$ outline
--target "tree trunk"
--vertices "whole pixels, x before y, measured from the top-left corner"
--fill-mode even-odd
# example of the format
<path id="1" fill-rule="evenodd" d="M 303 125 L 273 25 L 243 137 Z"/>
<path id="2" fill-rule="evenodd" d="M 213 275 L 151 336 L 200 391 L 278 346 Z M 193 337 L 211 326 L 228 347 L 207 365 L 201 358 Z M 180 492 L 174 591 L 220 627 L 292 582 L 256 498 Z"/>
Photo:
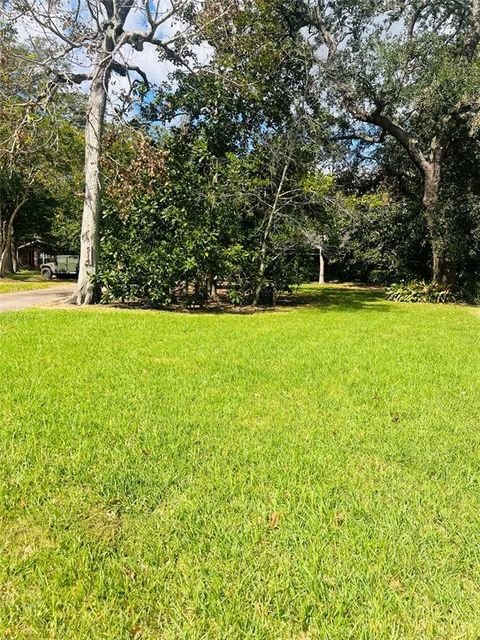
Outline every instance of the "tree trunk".
<path id="1" fill-rule="evenodd" d="M 255 290 L 255 294 L 253 306 L 258 306 L 260 299 L 261 292 L 263 284 L 263 279 L 266 268 L 266 257 L 268 245 L 273 224 L 282 192 L 290 162 L 290 158 L 286 163 L 283 170 L 279 185 L 277 189 L 274 201 L 270 210 L 263 236 L 260 252 L 259 275 L 259 280 Z"/>
<path id="2" fill-rule="evenodd" d="M 6 277 L 8 273 L 7 262 L 7 244 L 3 241 L 0 250 L 0 278 L 4 278 Z"/>
<path id="3" fill-rule="evenodd" d="M 219 298 L 217 290 L 217 282 L 214 276 L 208 276 L 206 285 L 209 299 L 213 302 L 218 302 Z"/>
<path id="4" fill-rule="evenodd" d="M 14 238 L 12 238 L 11 252 L 12 268 L 12 272 L 17 274 L 18 270 L 17 249 L 16 242 L 15 244 Z"/>
<path id="5" fill-rule="evenodd" d="M 454 285 L 456 280 L 455 272 L 451 264 L 440 251 L 433 249 L 433 262 L 432 266 L 433 278 L 434 281 L 445 285 Z"/>
<path id="6" fill-rule="evenodd" d="M 2 224 L 0 240 L 0 278 L 4 278 L 8 273 L 13 271 L 14 264 L 12 252 L 13 246 L 14 223 L 19 212 L 28 199 L 24 196 L 21 201 L 17 201 L 15 208 L 9 219 Z"/>
<path id="7" fill-rule="evenodd" d="M 322 247 L 320 247 L 322 246 L 318 247 L 319 251 L 319 284 L 323 284 L 325 283 L 324 270 L 324 265 L 325 267 L 324 261 Z"/>
<path id="8" fill-rule="evenodd" d="M 13 245 L 13 237 L 10 237 L 10 239 L 7 239 L 7 242 L 5 246 L 2 258 L 2 269 L 4 272 L 4 274 L 11 273 L 15 272 L 14 262 Z"/>
<path id="9" fill-rule="evenodd" d="M 13 272 L 12 242 L 12 236 L 10 231 L 7 226 L 7 231 L 4 238 L 1 246 L 0 257 L 0 277 L 3 278 L 8 274 Z"/>
<path id="10" fill-rule="evenodd" d="M 106 54 L 102 52 L 99 56 L 89 95 L 85 133 L 85 195 L 82 219 L 80 260 L 77 287 L 71 301 L 79 305 L 85 305 L 99 303 L 101 295 L 101 288 L 98 279 L 100 223 L 100 211 L 102 190 L 100 166 L 101 149 L 109 81 L 111 72 L 110 67 L 105 65 Z"/>
<path id="11" fill-rule="evenodd" d="M 445 139 L 443 143 L 435 136 L 430 143 L 429 157 L 425 156 L 419 148 L 417 139 L 382 113 L 377 110 L 369 114 L 357 109 L 355 104 L 350 103 L 349 107 L 351 112 L 355 116 L 362 120 L 379 126 L 397 140 L 404 148 L 423 177 L 423 206 L 432 246 L 432 272 L 433 280 L 445 284 L 453 284 L 455 280 L 454 267 L 446 254 L 445 241 L 445 234 L 441 228 L 438 213 L 438 209 L 441 179 L 441 170 L 445 146 Z"/>
<path id="12" fill-rule="evenodd" d="M 446 255 L 444 234 L 439 224 L 438 208 L 441 179 L 441 168 L 440 159 L 431 162 L 427 171 L 425 171 L 424 181 L 423 204 L 432 247 L 432 276 L 434 281 L 446 285 L 452 285 L 455 281 L 455 275 L 453 266 Z"/>
<path id="13" fill-rule="evenodd" d="M 3 258 L 6 244 L 5 245 L 6 233 L 7 224 L 0 219 L 0 278 L 4 278 L 6 275 L 5 263 Z"/>

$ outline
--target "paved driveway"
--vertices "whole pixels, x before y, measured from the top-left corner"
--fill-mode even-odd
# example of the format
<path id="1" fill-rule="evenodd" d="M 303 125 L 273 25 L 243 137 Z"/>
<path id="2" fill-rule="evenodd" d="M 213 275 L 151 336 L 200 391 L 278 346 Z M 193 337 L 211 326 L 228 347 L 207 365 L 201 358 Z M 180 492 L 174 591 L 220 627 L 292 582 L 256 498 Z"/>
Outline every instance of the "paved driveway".
<path id="1" fill-rule="evenodd" d="M 56 285 L 49 288 L 35 290 L 23 291 L 0 295 L 0 312 L 21 310 L 27 308 L 52 303 L 65 303 L 72 294 L 75 287 L 75 283 Z"/>

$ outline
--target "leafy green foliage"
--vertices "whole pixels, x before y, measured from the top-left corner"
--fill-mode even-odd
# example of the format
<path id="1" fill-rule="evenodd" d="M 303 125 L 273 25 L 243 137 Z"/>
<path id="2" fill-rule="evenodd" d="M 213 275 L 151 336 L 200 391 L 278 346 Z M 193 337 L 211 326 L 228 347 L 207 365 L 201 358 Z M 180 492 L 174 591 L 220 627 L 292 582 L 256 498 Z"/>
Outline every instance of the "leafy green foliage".
<path id="1" fill-rule="evenodd" d="M 398 302 L 427 303 L 453 303 L 458 301 L 458 294 L 451 288 L 436 282 L 414 281 L 398 283 L 393 284 L 386 289 L 385 295 L 386 299 Z"/>
<path id="2" fill-rule="evenodd" d="M 404 198 L 392 198 L 388 192 L 378 192 L 359 194 L 351 194 L 341 193 L 339 184 L 333 191 L 335 201 L 332 207 L 332 222 L 329 232 L 329 244 L 330 266 L 338 278 L 349 280 L 368 282 L 375 284 L 389 284 L 399 279 L 411 279 L 419 276 L 428 277 L 428 271 L 426 267 L 429 257 L 428 248 L 425 241 L 425 226 L 416 206 Z"/>
<path id="3" fill-rule="evenodd" d="M 83 194 L 82 172 L 83 164 L 83 142 L 78 113 L 84 103 L 84 96 L 62 91 L 57 91 L 54 101 L 46 101 L 45 96 L 51 80 L 47 71 L 33 73 L 28 60 L 38 62 L 37 58 L 43 54 L 42 46 L 48 48 L 48 43 L 37 40 L 34 54 L 26 45 L 18 43 L 14 31 L 3 29 L 0 23 L 1 42 L 0 47 L 0 245 L 7 245 L 6 236 L 13 235 L 12 244 L 18 245 L 39 237 L 65 249 L 73 248 L 78 244 L 79 232 L 79 215 Z M 7 246 L 8 254 L 13 251 Z"/>
<path id="4" fill-rule="evenodd" d="M 229 48 L 232 44 L 213 28 L 209 36 L 216 45 L 215 58 L 206 72 L 195 74 L 176 73 L 176 89 L 164 86 L 142 112 L 147 132 L 152 119 L 171 122 L 170 131 L 148 146 L 140 144 L 137 161 L 135 145 L 127 143 L 127 149 L 110 150 L 117 158 L 104 214 L 103 261 L 102 278 L 111 296 L 154 306 L 178 301 L 200 305 L 216 296 L 216 287 L 222 288 L 230 301 L 236 304 L 255 302 L 259 298 L 271 304 L 279 293 L 304 279 L 309 248 L 302 234 L 304 223 L 325 221 L 326 214 L 321 192 L 312 188 L 307 179 L 316 168 L 318 160 L 318 143 L 323 133 L 321 124 L 305 120 L 297 104 L 309 77 L 298 73 L 298 62 L 276 49 L 274 41 L 268 41 L 263 55 L 259 57 L 253 47 L 253 34 L 273 27 L 275 23 L 251 22 L 240 11 L 221 27 L 237 29 L 238 42 L 249 42 L 242 57 L 235 58 Z M 229 64 L 230 81 L 218 81 L 216 69 Z M 150 179 L 148 166 L 161 156 L 164 164 Z M 183 114 L 181 122 L 174 120 L 179 113 Z M 118 161 L 122 167 L 117 180 Z"/>
<path id="5" fill-rule="evenodd" d="M 478 88 L 480 80 L 474 17 L 470 3 L 430 3 L 360 0 L 278 2 L 274 0 L 250 0 L 219 10 L 216 1 L 203 3 L 197 12 L 188 9 L 184 19 L 202 24 L 202 33 L 213 54 L 204 69 L 192 74 L 179 65 L 168 82 L 152 91 L 130 120 L 134 130 L 108 123 L 106 153 L 103 162 L 107 192 L 102 213 L 104 223 L 102 280 L 110 297 L 157 306 L 179 301 L 198 305 L 216 297 L 216 287 L 235 304 L 253 302 L 259 292 L 266 303 L 303 279 L 312 279 L 317 250 L 306 237 L 329 237 L 325 252 L 329 276 L 384 284 L 430 278 L 434 252 L 448 267 L 448 275 L 469 292 L 477 290 L 480 265 L 480 159 L 478 151 Z M 1 171 L 0 186 L 3 216 L 8 216 L 19 194 L 30 193 L 15 224 L 16 241 L 41 236 L 70 251 L 78 250 L 82 194 L 82 96 L 58 91 L 51 112 L 35 111 L 25 130 L 14 172 Z M 3 26 L 1 77 L 0 139 L 6 141 L 26 112 L 17 97 L 38 95 L 44 90 L 48 75 L 29 76 L 28 67 L 15 64 L 15 46 L 24 55 L 29 50 L 15 41 L 14 31 Z M 430 160 L 437 143 L 443 149 L 437 201 L 427 216 L 425 206 L 424 177 L 414 158 L 416 149 Z M 370 117 L 380 114 L 403 129 L 414 142 L 410 148 Z M 324 30 L 328 30 L 341 45 L 328 58 Z M 277 189 L 281 189 L 279 205 L 269 223 Z M 36 166 L 36 178 L 27 186 L 30 164 Z M 54 131 L 55 145 L 48 150 L 48 136 Z M 288 172 L 282 186 L 282 171 L 288 158 Z M 147 97 L 145 86 L 134 95 Z M 176 44 L 178 54 L 185 44 L 183 39 Z"/>
<path id="6" fill-rule="evenodd" d="M 303 3 L 310 28 L 308 40 L 314 40 L 314 46 L 328 48 L 330 56 L 318 55 L 318 93 L 335 114 L 342 113 L 337 119 L 338 138 L 345 137 L 347 162 L 351 163 L 356 150 L 361 158 L 361 172 L 368 172 L 379 158 L 387 156 L 391 174 L 399 166 L 408 168 L 400 178 L 407 183 L 411 199 L 415 198 L 417 212 L 425 218 L 426 235 L 432 255 L 432 271 L 435 278 L 446 281 L 465 280 L 465 271 L 473 271 L 469 260 L 464 258 L 468 238 L 462 218 L 455 211 L 462 198 L 457 194 L 454 208 L 447 200 L 452 185 L 449 165 L 457 162 L 464 167 L 465 155 L 458 149 L 472 144 L 472 125 L 478 115 L 480 25 L 474 2 L 381 2 L 340 0 Z M 399 153 L 389 150 L 393 139 Z M 465 180 L 461 178 L 454 185 L 463 186 Z M 394 161 L 394 156 L 401 157 L 400 164 Z"/>
<path id="7" fill-rule="evenodd" d="M 259 276 L 260 252 L 266 217 L 274 199 L 279 169 L 273 166 L 270 151 L 261 145 L 244 156 L 229 152 L 219 159 L 211 152 L 203 131 L 196 136 L 179 131 L 163 141 L 163 146 L 147 145 L 137 164 L 132 163 L 128 153 L 128 184 L 122 189 L 125 174 L 121 172 L 109 191 L 112 195 L 103 213 L 103 260 L 102 279 L 110 297 L 155 306 L 180 301 L 190 304 L 202 304 L 208 301 L 215 286 L 222 287 L 232 303 L 239 304 L 252 302 L 259 281 L 264 289 L 263 300 L 271 303 L 277 292 L 291 289 L 291 285 L 303 281 L 308 251 L 301 233 L 301 221 L 307 213 L 299 210 L 297 218 L 293 216 L 305 192 L 299 183 L 297 200 L 285 203 L 281 218 L 277 219 L 268 246 L 267 267 L 263 277 Z M 147 185 L 150 162 L 157 166 L 154 179 Z M 293 187 L 290 180 L 285 189 Z"/>

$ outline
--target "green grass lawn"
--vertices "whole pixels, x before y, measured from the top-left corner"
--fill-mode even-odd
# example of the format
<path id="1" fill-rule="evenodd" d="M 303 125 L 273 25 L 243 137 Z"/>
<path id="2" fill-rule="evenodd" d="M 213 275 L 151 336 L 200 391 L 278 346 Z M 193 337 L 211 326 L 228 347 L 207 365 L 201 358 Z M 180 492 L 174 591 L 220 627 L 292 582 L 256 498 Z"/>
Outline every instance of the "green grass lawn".
<path id="1" fill-rule="evenodd" d="M 0 294 L 5 293 L 9 293 L 47 288 L 53 286 L 59 282 L 58 280 L 50 281 L 45 281 L 39 272 L 35 271 L 22 271 L 18 273 L 9 275 L 7 278 L 0 279 Z"/>
<path id="2" fill-rule="evenodd" d="M 480 635 L 480 320 L 467 307 L 389 304 L 373 291 L 328 288 L 304 290 L 304 306 L 249 315 L 87 310 L 34 310 L 0 315 L 0 349 L 3 369 L 0 393 L 0 637 L 70 640 L 364 639 L 475 639 Z"/>

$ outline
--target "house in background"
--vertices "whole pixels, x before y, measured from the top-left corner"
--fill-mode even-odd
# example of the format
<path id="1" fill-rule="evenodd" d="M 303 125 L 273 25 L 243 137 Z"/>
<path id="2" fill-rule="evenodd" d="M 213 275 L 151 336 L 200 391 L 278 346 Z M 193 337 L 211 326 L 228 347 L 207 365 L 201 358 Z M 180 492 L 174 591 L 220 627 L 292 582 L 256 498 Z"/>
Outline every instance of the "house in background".
<path id="1" fill-rule="evenodd" d="M 40 270 L 40 266 L 44 261 L 48 261 L 57 252 L 51 244 L 38 240 L 33 240 L 17 247 L 16 256 L 17 269 Z"/>

